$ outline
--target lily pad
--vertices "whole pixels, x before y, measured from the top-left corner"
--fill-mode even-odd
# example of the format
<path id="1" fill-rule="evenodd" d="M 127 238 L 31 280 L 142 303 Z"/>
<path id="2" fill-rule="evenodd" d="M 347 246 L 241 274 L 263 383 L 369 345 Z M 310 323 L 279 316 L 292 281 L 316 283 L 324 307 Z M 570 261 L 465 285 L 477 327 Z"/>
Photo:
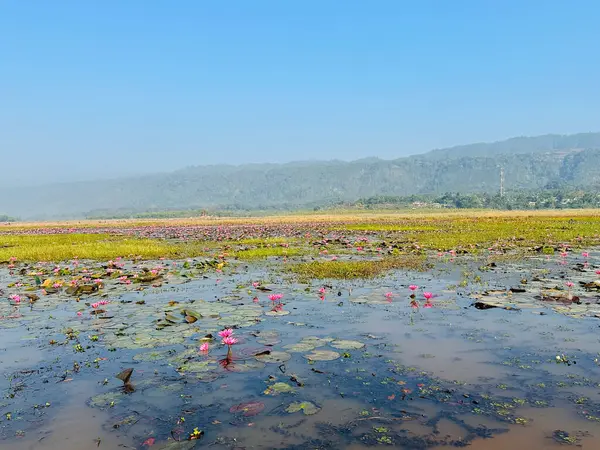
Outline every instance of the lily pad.
<path id="1" fill-rule="evenodd" d="M 232 406 L 229 411 L 235 414 L 242 413 L 243 416 L 248 417 L 257 415 L 264 410 L 265 406 L 264 403 L 257 401 L 253 402 L 247 402 Z"/>
<path id="2" fill-rule="evenodd" d="M 194 373 L 194 374 L 206 372 L 210 372 L 216 368 L 216 364 L 212 361 L 197 361 L 193 362 L 189 362 L 179 367 L 177 370 L 180 373 Z"/>
<path id="3" fill-rule="evenodd" d="M 89 406 L 99 408 L 107 408 L 112 406 L 118 403 L 124 394 L 121 392 L 107 392 L 109 393 L 100 394 L 93 397 L 89 400 Z"/>
<path id="4" fill-rule="evenodd" d="M 282 316 L 289 315 L 290 313 L 290 311 L 284 310 L 278 310 L 274 311 L 273 310 L 265 312 L 265 315 L 270 316 Z"/>
<path id="5" fill-rule="evenodd" d="M 257 342 L 264 345 L 275 345 L 281 342 L 279 336 L 279 332 L 271 330 L 267 330 L 259 333 L 257 333 Z"/>
<path id="6" fill-rule="evenodd" d="M 276 363 L 281 364 L 279 363 L 285 362 L 291 359 L 291 355 L 287 352 L 275 351 L 271 351 L 271 352 L 255 356 L 255 359 L 262 362 L 269 363 Z"/>
<path id="7" fill-rule="evenodd" d="M 235 361 L 235 360 L 230 363 L 226 367 L 228 371 L 241 373 L 246 372 L 263 369 L 266 366 L 263 362 L 255 360 Z"/>
<path id="8" fill-rule="evenodd" d="M 267 395 L 271 395 L 275 396 L 280 394 L 283 393 L 292 393 L 296 390 L 290 385 L 286 383 L 280 382 L 278 382 L 268 387 L 263 393 Z"/>
<path id="9" fill-rule="evenodd" d="M 310 402 L 293 402 L 286 408 L 286 412 L 290 413 L 294 413 L 300 411 L 302 411 L 306 415 L 313 415 L 319 412 L 321 408 L 317 407 L 317 406 Z"/>
<path id="10" fill-rule="evenodd" d="M 365 347 L 365 344 L 361 342 L 357 341 L 349 340 L 336 340 L 330 343 L 331 346 L 337 349 L 347 350 L 351 350 L 360 349 Z"/>
<path id="11" fill-rule="evenodd" d="M 338 352 L 326 350 L 313 350 L 315 351 L 303 356 L 307 359 L 314 361 L 330 361 L 338 359 L 341 356 Z"/>
<path id="12" fill-rule="evenodd" d="M 310 337 L 305 337 L 299 342 L 311 345 L 316 348 L 324 346 L 328 344 L 333 341 L 333 338 L 322 338 L 314 336 L 308 336 Z"/>
<path id="13" fill-rule="evenodd" d="M 314 350 L 315 346 L 307 342 L 298 342 L 300 343 L 286 345 L 283 348 L 290 352 L 302 353 Z"/>

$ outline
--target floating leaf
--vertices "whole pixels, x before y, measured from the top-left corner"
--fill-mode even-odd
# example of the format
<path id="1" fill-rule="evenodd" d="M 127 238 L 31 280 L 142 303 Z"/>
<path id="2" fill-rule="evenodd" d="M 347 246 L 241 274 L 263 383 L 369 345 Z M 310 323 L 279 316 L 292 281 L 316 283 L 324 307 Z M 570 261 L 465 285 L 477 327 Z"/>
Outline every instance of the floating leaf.
<path id="1" fill-rule="evenodd" d="M 270 316 L 282 316 L 289 315 L 290 313 L 290 311 L 284 310 L 273 310 L 265 312 L 265 315 Z"/>
<path id="2" fill-rule="evenodd" d="M 362 342 L 350 340 L 336 340 L 330 343 L 330 345 L 335 348 L 345 350 L 354 349 L 360 349 L 366 346 Z"/>
<path id="3" fill-rule="evenodd" d="M 321 408 L 317 407 L 317 406 L 310 402 L 294 402 L 289 405 L 285 410 L 289 413 L 293 413 L 301 411 L 306 415 L 313 415 L 319 412 Z"/>
<path id="4" fill-rule="evenodd" d="M 254 357 L 259 361 L 267 363 L 279 363 L 285 362 L 291 359 L 291 355 L 286 352 L 276 351 L 272 351 L 267 354 L 259 354 Z"/>
<path id="5" fill-rule="evenodd" d="M 254 334 L 257 336 L 257 342 L 264 345 L 271 345 L 269 346 L 275 345 L 281 342 L 279 338 L 279 333 L 276 331 L 269 330 Z"/>
<path id="6" fill-rule="evenodd" d="M 311 345 L 316 348 L 324 346 L 328 344 L 334 340 L 331 338 L 322 338 L 313 336 L 309 336 L 302 339 L 300 342 L 303 343 Z"/>
<path id="7" fill-rule="evenodd" d="M 315 346 L 308 342 L 299 342 L 299 343 L 287 345 L 283 347 L 290 352 L 295 352 L 302 353 L 314 350 Z"/>
<path id="8" fill-rule="evenodd" d="M 264 392 L 264 394 L 268 395 L 272 395 L 274 396 L 283 393 L 290 393 L 294 392 L 294 388 L 290 385 L 286 383 L 280 382 L 278 382 L 268 387 Z"/>
<path id="9" fill-rule="evenodd" d="M 257 401 L 253 402 L 247 402 L 232 406 L 229 411 L 234 414 L 241 413 L 243 416 L 248 417 L 257 415 L 264 410 L 265 406 L 264 403 Z"/>
<path id="10" fill-rule="evenodd" d="M 326 350 L 313 350 L 315 351 L 303 356 L 307 359 L 314 361 L 331 361 L 339 358 L 341 356 L 338 352 Z"/>

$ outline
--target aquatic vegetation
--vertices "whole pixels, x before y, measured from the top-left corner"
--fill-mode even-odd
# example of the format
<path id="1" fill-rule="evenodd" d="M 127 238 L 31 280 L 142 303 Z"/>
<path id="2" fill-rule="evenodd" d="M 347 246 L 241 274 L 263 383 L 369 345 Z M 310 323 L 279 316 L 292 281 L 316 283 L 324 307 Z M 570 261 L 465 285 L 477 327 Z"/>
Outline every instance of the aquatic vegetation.
<path id="1" fill-rule="evenodd" d="M 315 261 L 308 263 L 300 263 L 290 266 L 288 270 L 306 279 L 343 279 L 372 278 L 381 275 L 386 272 L 395 269 L 424 270 L 424 258 L 416 256 L 399 257 L 387 258 L 382 260 L 358 261 Z"/>
<path id="2" fill-rule="evenodd" d="M 564 414 L 581 418 L 594 427 L 600 420 L 600 405 L 593 394 L 599 368 L 596 342 L 589 330 L 600 315 L 597 299 L 598 255 L 596 248 L 598 216 L 588 214 L 560 215 L 414 215 L 267 219 L 259 224 L 248 220 L 215 223 L 187 221 L 81 225 L 0 229 L 0 241 L 52 247 L 74 242 L 80 251 L 61 249 L 50 262 L 32 261 L 7 246 L 0 271 L 0 323 L 8 354 L 40 349 L 40 360 L 5 357 L 4 404 L 0 439 L 38 438 L 35 430 L 55 417 L 55 411 L 78 406 L 76 396 L 65 406 L 72 379 L 90 384 L 87 407 L 102 409 L 107 417 L 103 433 L 118 432 L 144 448 L 189 448 L 203 435 L 207 445 L 268 447 L 275 439 L 289 448 L 343 448 L 353 444 L 421 448 L 465 445 L 503 433 L 509 424 L 536 430 L 536 410 L 562 406 Z M 140 253 L 115 252 L 95 261 L 93 247 L 147 240 L 161 246 L 161 254 L 148 260 Z M 280 257 L 242 259 L 238 252 L 275 248 Z M 478 415 L 498 425 L 491 429 L 470 424 Z M 123 389 L 135 367 L 134 390 Z M 569 432 L 556 437 L 575 436 L 587 445 L 588 436 Z M 459 437 L 448 437 L 447 426 L 457 428 Z M 328 422 L 333 413 L 340 422 Z"/>

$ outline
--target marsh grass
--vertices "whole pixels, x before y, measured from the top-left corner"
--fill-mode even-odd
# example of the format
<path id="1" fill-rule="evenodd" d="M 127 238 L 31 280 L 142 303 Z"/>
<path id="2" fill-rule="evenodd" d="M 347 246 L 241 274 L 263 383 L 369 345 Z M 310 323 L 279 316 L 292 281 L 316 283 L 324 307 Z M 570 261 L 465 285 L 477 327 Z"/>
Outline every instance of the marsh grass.
<path id="1" fill-rule="evenodd" d="M 426 249 L 445 250 L 470 247 L 484 247 L 490 245 L 498 245 L 506 247 L 524 247 L 553 245 L 564 243 L 583 245 L 597 244 L 600 240 L 600 220 L 599 216 L 587 217 L 541 217 L 537 216 L 525 217 L 503 216 L 505 217 L 490 217 L 472 218 L 468 217 L 437 220 L 436 224 L 437 230 L 415 233 L 408 233 L 405 237 L 410 241 Z"/>
<path id="2" fill-rule="evenodd" d="M 307 263 L 301 263 L 295 264 L 289 267 L 289 271 L 296 274 L 302 279 L 346 279 L 373 278 L 393 269 L 404 269 L 408 270 L 421 271 L 426 269 L 425 257 L 414 255 L 404 255 L 402 256 L 392 257 L 379 260 L 347 261 L 315 261 Z"/>
<path id="3" fill-rule="evenodd" d="M 301 230 L 317 229 L 346 234 L 373 233 L 369 238 L 372 243 L 381 242 L 382 247 L 395 243 L 400 253 L 407 251 L 443 251 L 464 249 L 470 253 L 477 253 L 491 246 L 503 249 L 529 249 L 533 247 L 545 247 L 544 253 L 551 252 L 565 242 L 575 247 L 600 244 L 600 210 L 540 211 L 449 211 L 435 212 L 409 211 L 353 214 L 285 215 L 255 218 L 216 218 L 91 221 L 0 225 L 0 261 L 13 257 L 26 261 L 44 260 L 57 261 L 78 257 L 84 259 L 107 259 L 119 256 L 136 256 L 146 259 L 161 257 L 177 258 L 203 255 L 203 251 L 221 251 L 242 260 L 256 260 L 271 257 L 314 255 L 316 251 L 305 238 L 289 237 L 276 237 L 248 238 L 228 241 L 204 240 L 179 242 L 160 239 L 136 238 L 118 234 L 124 228 L 155 226 L 159 227 L 252 225 L 296 227 Z M 52 233 L 55 228 L 68 229 L 73 228 L 82 229 L 80 233 L 54 234 L 38 234 L 40 229 Z M 344 246 L 331 245 L 327 248 L 330 253 L 346 254 L 354 251 Z M 20 235 L 10 235 L 11 231 L 24 233 Z M 103 230 L 108 230 L 103 234 L 92 234 Z M 84 232 L 90 228 L 90 235 Z"/>
<path id="4" fill-rule="evenodd" d="M 0 235 L 0 261 L 6 261 L 13 257 L 20 261 L 63 261 L 75 258 L 97 260 L 107 260 L 119 257 L 154 259 L 162 257 L 190 257 L 202 254 L 197 245 L 171 243 L 155 239 L 142 239 L 104 234 L 59 234 L 55 235 Z"/>
<path id="5" fill-rule="evenodd" d="M 230 255 L 242 260 L 251 260 L 264 259 L 270 257 L 292 257 L 315 254 L 315 251 L 310 249 L 282 247 L 260 247 L 229 252 Z"/>

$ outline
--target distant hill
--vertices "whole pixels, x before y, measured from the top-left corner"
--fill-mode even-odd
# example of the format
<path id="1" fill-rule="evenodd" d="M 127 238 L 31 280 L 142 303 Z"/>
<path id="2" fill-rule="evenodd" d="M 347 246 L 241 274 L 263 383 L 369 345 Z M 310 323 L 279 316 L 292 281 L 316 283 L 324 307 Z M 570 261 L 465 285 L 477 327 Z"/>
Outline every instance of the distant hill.
<path id="1" fill-rule="evenodd" d="M 336 202 L 382 195 L 403 196 L 407 195 L 452 192 L 496 192 L 499 188 L 499 166 L 504 167 L 506 189 L 540 189 L 565 185 L 582 188 L 600 185 L 600 133 L 584 133 L 569 136 L 549 135 L 534 137 L 520 137 L 494 143 L 465 145 L 392 160 L 371 158 L 355 161 L 296 162 L 285 164 L 255 164 L 236 166 L 227 165 L 190 167 L 174 172 L 111 180 L 56 184 L 35 188 L 8 189 L 0 197 L 0 213 L 23 218 L 40 218 L 81 217 L 93 211 L 143 211 L 153 209 L 231 208 L 244 209 L 290 209 L 325 205 Z"/>

